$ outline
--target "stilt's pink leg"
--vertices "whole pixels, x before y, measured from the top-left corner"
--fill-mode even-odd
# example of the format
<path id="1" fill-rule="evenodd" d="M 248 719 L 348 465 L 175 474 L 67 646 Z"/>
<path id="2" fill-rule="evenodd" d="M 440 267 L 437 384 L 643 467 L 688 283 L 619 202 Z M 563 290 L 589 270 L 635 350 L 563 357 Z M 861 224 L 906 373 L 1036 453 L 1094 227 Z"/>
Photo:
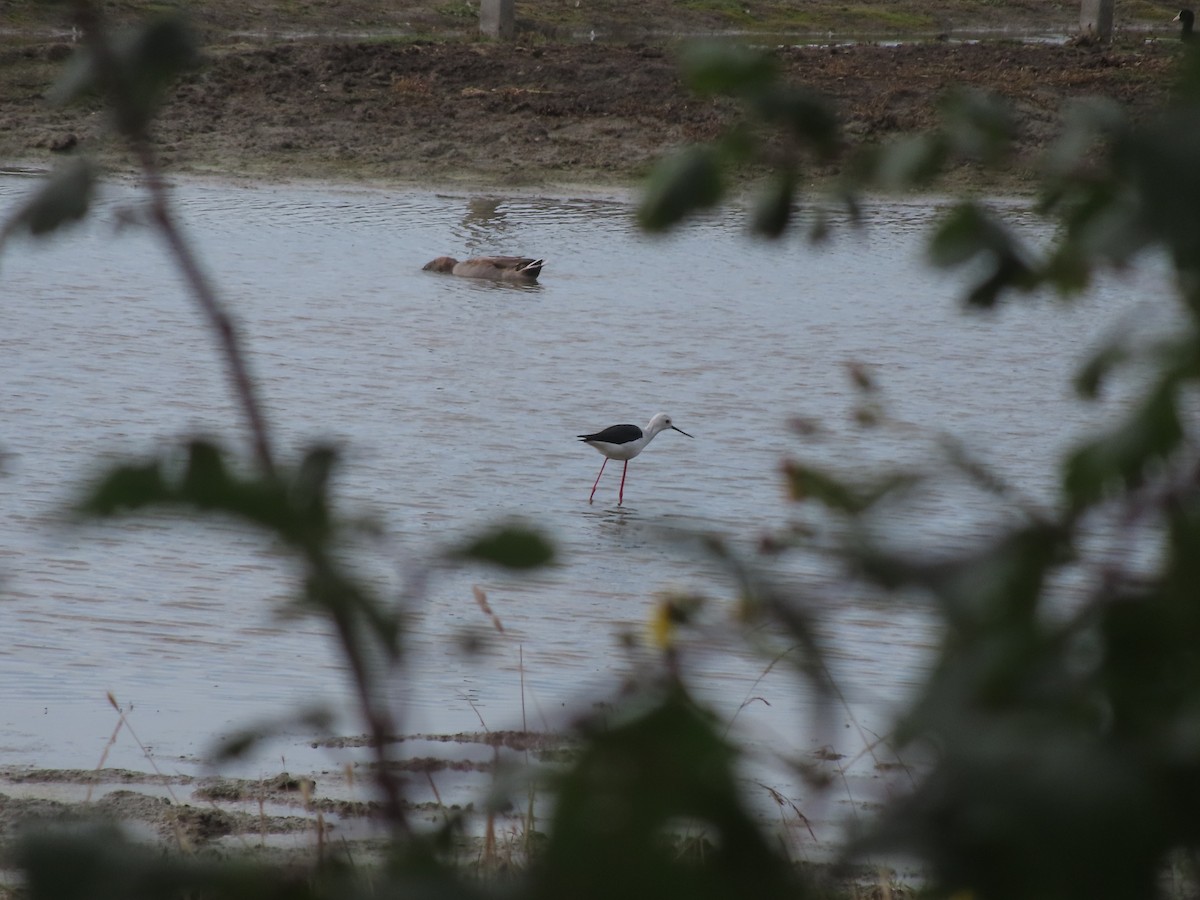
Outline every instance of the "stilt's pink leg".
<path id="1" fill-rule="evenodd" d="M 623 491 L 628 464 L 628 460 L 625 460 L 619 491 L 619 495 L 618 506 L 622 505 L 623 499 Z"/>
<path id="2" fill-rule="evenodd" d="M 589 500 L 589 504 L 593 503 L 594 496 L 601 476 L 607 463 L 607 456 L 602 463 L 601 469 L 593 486 Z"/>

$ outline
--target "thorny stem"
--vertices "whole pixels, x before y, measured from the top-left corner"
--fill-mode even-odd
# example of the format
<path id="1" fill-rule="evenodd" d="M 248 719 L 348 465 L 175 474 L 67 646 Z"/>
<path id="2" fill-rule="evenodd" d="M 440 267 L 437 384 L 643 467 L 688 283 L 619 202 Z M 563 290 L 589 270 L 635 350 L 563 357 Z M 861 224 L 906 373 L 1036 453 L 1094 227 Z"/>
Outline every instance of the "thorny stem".
<path id="1" fill-rule="evenodd" d="M 354 631 L 354 623 L 341 604 L 330 608 L 345 655 L 350 664 L 363 715 L 370 732 L 375 751 L 376 781 L 383 795 L 385 818 L 400 834 L 409 835 L 410 831 L 404 809 L 400 784 L 392 770 L 387 748 L 394 735 L 391 718 L 386 708 L 376 703 L 366 663 Z"/>
<path id="2" fill-rule="evenodd" d="M 235 327 L 219 303 L 190 246 L 176 226 L 169 207 L 166 188 L 148 143 L 142 135 L 132 141 L 151 193 L 153 218 L 168 244 L 202 308 L 219 338 L 235 387 L 251 425 L 256 455 L 266 475 L 275 473 L 266 422 L 256 398 L 254 383 L 249 373 Z M 343 584 L 329 602 L 322 604 L 334 620 L 345 658 L 349 662 L 363 717 L 370 731 L 375 750 L 377 768 L 376 781 L 383 794 L 386 819 L 400 832 L 407 835 L 409 830 L 404 810 L 400 785 L 390 767 L 387 746 L 394 732 L 388 712 L 376 702 L 361 643 L 357 638 L 355 624 L 348 608 L 356 592 L 351 585 Z M 314 570 L 327 574 L 330 568 L 318 548 L 310 546 L 303 550 Z"/>
<path id="3" fill-rule="evenodd" d="M 151 201 L 152 220 L 167 244 L 196 301 L 215 332 L 238 400 L 251 429 L 254 454 L 265 477 L 272 478 L 277 475 L 268 427 L 242 347 L 240 336 L 172 215 L 167 188 L 147 136 L 141 129 L 125 135 L 142 171 Z M 378 770 L 376 781 L 383 793 L 387 819 L 401 835 L 411 833 L 404 812 L 400 784 L 389 765 L 387 746 L 393 735 L 392 720 L 386 706 L 377 702 L 353 611 L 356 606 L 366 601 L 352 585 L 339 577 L 319 546 L 308 545 L 302 551 L 316 579 L 327 584 L 321 605 L 333 619 L 344 655 L 350 666 L 361 709 L 375 746 Z M 122 92 L 118 64 L 105 35 L 100 12 L 89 0 L 76 0 L 77 19 L 94 53 L 112 103 L 117 109 L 119 122 L 132 119 L 122 115 L 122 106 L 128 103 Z"/>
<path id="4" fill-rule="evenodd" d="M 147 141 L 142 135 L 131 141 L 146 179 L 146 185 L 152 201 L 151 210 L 154 221 L 167 243 L 204 314 L 208 319 L 220 343 L 223 356 L 227 363 L 235 394 L 241 404 L 251 430 L 254 453 L 264 474 L 272 477 L 275 473 L 274 460 L 265 417 L 257 397 L 255 385 L 250 375 L 237 330 L 220 303 L 192 250 L 175 223 L 167 199 L 167 189 Z"/>
<path id="5" fill-rule="evenodd" d="M 204 314 L 208 319 L 220 342 L 223 356 L 229 368 L 235 395 L 242 407 L 251 430 L 254 453 L 264 474 L 272 477 L 275 473 L 275 465 L 264 414 L 258 400 L 238 334 L 194 254 L 174 221 L 167 198 L 167 188 L 145 132 L 125 134 L 145 176 L 154 221 L 167 243 Z M 101 12 L 90 0 L 76 0 L 76 16 L 86 41 L 94 54 L 105 88 L 117 112 L 117 121 L 131 121 L 137 117 L 124 115 L 130 102 L 123 92 L 119 64 L 107 39 Z"/>

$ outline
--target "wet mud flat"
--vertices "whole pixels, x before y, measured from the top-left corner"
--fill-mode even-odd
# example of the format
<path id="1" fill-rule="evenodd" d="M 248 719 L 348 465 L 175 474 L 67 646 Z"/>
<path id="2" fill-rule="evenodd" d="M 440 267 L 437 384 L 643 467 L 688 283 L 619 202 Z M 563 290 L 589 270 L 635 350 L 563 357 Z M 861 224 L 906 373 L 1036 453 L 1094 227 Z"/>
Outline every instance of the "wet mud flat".
<path id="1" fill-rule="evenodd" d="M 32 829 L 63 829 L 98 825 L 115 826 L 132 841 L 176 852 L 226 858 L 241 856 L 284 863 L 338 858 L 361 865 L 378 859 L 388 845 L 372 780 L 373 764 L 365 761 L 299 775 L 282 772 L 257 779 L 109 768 L 64 770 L 11 767 L 0 770 L 0 860 Z M 578 746 L 563 736 L 523 732 L 482 732 L 451 735 L 415 735 L 402 739 L 393 766 L 403 780 L 409 824 L 418 831 L 433 831 L 453 822 L 460 836 L 459 856 L 463 865 L 508 868 L 523 866 L 548 826 L 553 797 L 545 782 L 574 759 Z M 829 786 L 826 796 L 809 804 L 785 791 L 747 784 L 748 794 L 757 794 L 764 825 L 781 830 L 797 862 L 825 862 L 836 847 L 840 822 L 869 813 L 909 778 L 903 767 L 888 763 L 848 772 L 843 756 L 817 750 L 808 762 L 822 772 Z M 367 738 L 355 737 L 322 742 L 336 750 L 367 747 Z M 0 889 L 15 882 L 15 872 L 0 867 Z M 492 808 L 487 801 L 499 791 L 511 799 Z"/>
<path id="2" fill-rule="evenodd" d="M 428 185 L 480 185 L 493 189 L 563 185 L 632 185 L 646 174 L 656 160 L 687 143 L 714 139 L 741 114 L 734 100 L 693 96 L 680 79 L 676 43 L 536 43 L 312 41 L 236 41 L 206 47 L 201 65 L 176 86 L 154 127 L 155 146 L 169 171 L 278 179 L 316 178 Z M 948 88 L 963 87 L 998 93 L 1008 103 L 1017 127 L 1017 141 L 1006 177 L 1011 183 L 1030 179 L 1042 151 L 1053 141 L 1072 102 L 1096 95 L 1117 102 L 1136 118 L 1148 116 L 1168 95 L 1181 49 L 1177 40 L 1136 37 L 1111 46 L 1071 46 L 1008 41 L 784 46 L 772 50 L 784 79 L 827 99 L 839 114 L 847 151 L 932 127 Z M 49 105 L 44 96 L 73 47 L 58 40 L 0 44 L 0 160 L 49 167 L 69 155 L 87 151 L 118 172 L 133 171 L 133 162 L 113 140 L 103 111 L 95 104 L 62 108 Z M 810 167 L 813 182 L 838 175 L 842 161 Z"/>

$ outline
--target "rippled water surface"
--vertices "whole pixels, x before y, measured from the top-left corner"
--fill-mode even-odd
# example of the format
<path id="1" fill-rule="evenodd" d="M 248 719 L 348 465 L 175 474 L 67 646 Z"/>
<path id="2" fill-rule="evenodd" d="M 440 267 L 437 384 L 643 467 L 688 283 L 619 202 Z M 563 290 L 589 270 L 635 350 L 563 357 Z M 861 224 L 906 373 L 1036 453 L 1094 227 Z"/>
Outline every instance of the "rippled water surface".
<path id="1" fill-rule="evenodd" d="M 624 199 L 491 197 L 301 186 L 255 187 L 196 181 L 178 185 L 179 214 L 245 335 L 273 427 L 289 459 L 315 440 L 334 440 L 346 450 L 337 485 L 342 512 L 380 526 L 355 552 L 374 586 L 397 599 L 444 547 L 485 524 L 514 515 L 535 523 L 556 540 L 562 564 L 524 580 L 481 569 L 435 569 L 413 606 L 407 668 L 393 686 L 405 730 L 447 732 L 521 726 L 557 723 L 636 665 L 619 636 L 644 633 L 660 589 L 699 590 L 712 598 L 703 633 L 684 653 L 714 705 L 728 718 L 750 697 L 738 723 L 805 746 L 797 715 L 808 702 L 785 665 L 772 669 L 730 636 L 736 586 L 711 562 L 664 538 L 663 528 L 727 534 L 746 553 L 761 534 L 790 520 L 778 467 L 789 456 L 858 476 L 931 462 L 936 432 L 951 431 L 1030 498 L 1052 501 L 1055 454 L 1121 404 L 1083 406 L 1069 395 L 1069 375 L 1102 335 L 1169 294 L 1155 271 L 1104 282 L 1088 300 L 1069 307 L 1036 297 L 990 315 L 963 315 L 956 300 L 963 282 L 923 267 L 920 249 L 935 206 L 887 202 L 870 207 L 865 232 L 843 231 L 819 253 L 800 242 L 752 243 L 732 216 L 697 224 L 665 240 L 639 234 Z M 95 765 L 115 722 L 104 692 L 133 707 L 138 736 L 168 759 L 200 754 L 214 734 L 306 705 L 347 703 L 345 674 L 321 622 L 286 616 L 297 572 L 272 543 L 226 522 L 184 523 L 148 516 L 101 527 L 71 527 L 62 513 L 99 461 L 156 452 L 183 436 L 207 433 L 243 448 L 246 436 L 214 344 L 154 234 L 136 225 L 117 227 L 138 209 L 133 186 L 109 185 L 94 216 L 58 241 L 13 243 L 0 261 L 0 445 L 7 455 L 0 487 L 0 697 L 0 762 L 45 766 Z M 936 637 L 921 609 L 867 599 L 832 586 L 832 565 L 802 558 L 784 571 L 821 604 L 837 679 L 866 728 L 886 728 L 882 710 L 912 687 Z M 586 500 L 602 458 L 575 437 L 617 422 L 643 423 L 665 410 L 694 440 L 667 431 L 630 465 L 624 507 L 616 507 L 619 464 L 609 465 L 593 506 Z M 954 544 L 984 533 L 995 517 L 981 496 L 932 494 L 893 526 L 897 539 Z M 529 253 L 548 259 L 541 285 L 522 289 L 423 273 L 420 266 L 434 255 Z M 888 411 L 909 430 L 857 429 L 848 362 L 870 366 Z M 29 178 L 0 178 L 0 204 L 9 209 L 36 185 Z M 506 632 L 498 637 L 472 597 L 481 587 Z M 136 747 L 119 745 L 109 763 L 144 767 Z M 819 435 L 802 436 L 788 426 L 797 417 L 823 424 Z M 489 638 L 476 656 L 460 651 L 469 636 Z M 1017 206 L 1010 217 L 1037 228 Z"/>

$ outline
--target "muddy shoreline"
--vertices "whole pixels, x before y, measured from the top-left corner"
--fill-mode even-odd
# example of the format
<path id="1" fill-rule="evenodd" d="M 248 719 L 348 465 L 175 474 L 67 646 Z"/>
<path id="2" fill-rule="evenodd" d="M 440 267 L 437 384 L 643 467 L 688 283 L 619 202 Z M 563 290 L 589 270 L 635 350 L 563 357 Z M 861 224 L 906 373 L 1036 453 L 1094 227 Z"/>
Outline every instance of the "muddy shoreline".
<path id="1" fill-rule="evenodd" d="M 0 768 L 0 898 L 15 877 L 6 856 L 23 834 L 35 830 L 117 825 L 129 838 L 173 852 L 220 858 L 243 857 L 306 866 L 318 859 L 343 859 L 357 866 L 387 851 L 387 833 L 368 755 L 300 775 L 278 770 L 253 778 L 179 772 L 147 758 L 145 770 L 120 768 L 53 769 L 13 766 Z M 423 834 L 454 823 L 455 854 L 466 868 L 485 872 L 523 867 L 531 845 L 543 837 L 552 805 L 542 780 L 572 763 L 579 748 L 569 737 L 553 734 L 505 731 L 442 735 L 414 735 L 396 740 L 392 767 L 403 783 L 405 816 L 412 829 Z M 782 825 L 791 857 L 815 863 L 834 861 L 840 830 L 849 808 L 872 809 L 907 769 L 882 760 L 871 766 L 856 765 L 823 747 L 806 755 L 813 774 L 829 785 L 828 795 L 816 789 L 791 820 L 779 821 L 777 793 L 759 812 L 767 828 Z M 333 748 L 366 747 L 365 736 L 319 742 Z M 498 791 L 511 795 L 512 802 L 489 808 Z M 763 785 L 747 785 L 747 793 L 762 795 Z"/>
<path id="2" fill-rule="evenodd" d="M 573 186 L 628 187 L 638 184 L 658 159 L 684 144 L 714 139 L 741 114 L 732 100 L 693 97 L 680 81 L 674 44 L 416 42 L 401 43 L 321 41 L 232 42 L 206 48 L 202 66 L 179 82 L 154 127 L 155 145 L 168 173 L 436 186 L 466 186 L 497 190 Z M 786 80 L 826 97 L 840 115 L 846 159 L 858 148 L 927 129 L 938 121 L 938 106 L 950 86 L 964 86 L 997 93 L 1007 101 L 1019 131 L 1010 166 L 997 174 L 959 173 L 982 188 L 1027 188 L 1037 176 L 1040 156 L 1055 138 L 1072 101 L 1095 95 L 1116 101 L 1137 117 L 1147 117 L 1167 97 L 1179 49 L 1177 42 L 1140 39 L 1105 47 L 998 42 L 786 47 L 773 51 Z M 67 156 L 87 152 L 117 175 L 135 172 L 134 162 L 111 136 L 106 114 L 95 102 L 59 109 L 44 98 L 72 47 L 58 40 L 0 48 L 0 164 L 50 168 Z M 844 162 L 836 161 L 805 172 L 813 186 L 836 179 Z"/>

